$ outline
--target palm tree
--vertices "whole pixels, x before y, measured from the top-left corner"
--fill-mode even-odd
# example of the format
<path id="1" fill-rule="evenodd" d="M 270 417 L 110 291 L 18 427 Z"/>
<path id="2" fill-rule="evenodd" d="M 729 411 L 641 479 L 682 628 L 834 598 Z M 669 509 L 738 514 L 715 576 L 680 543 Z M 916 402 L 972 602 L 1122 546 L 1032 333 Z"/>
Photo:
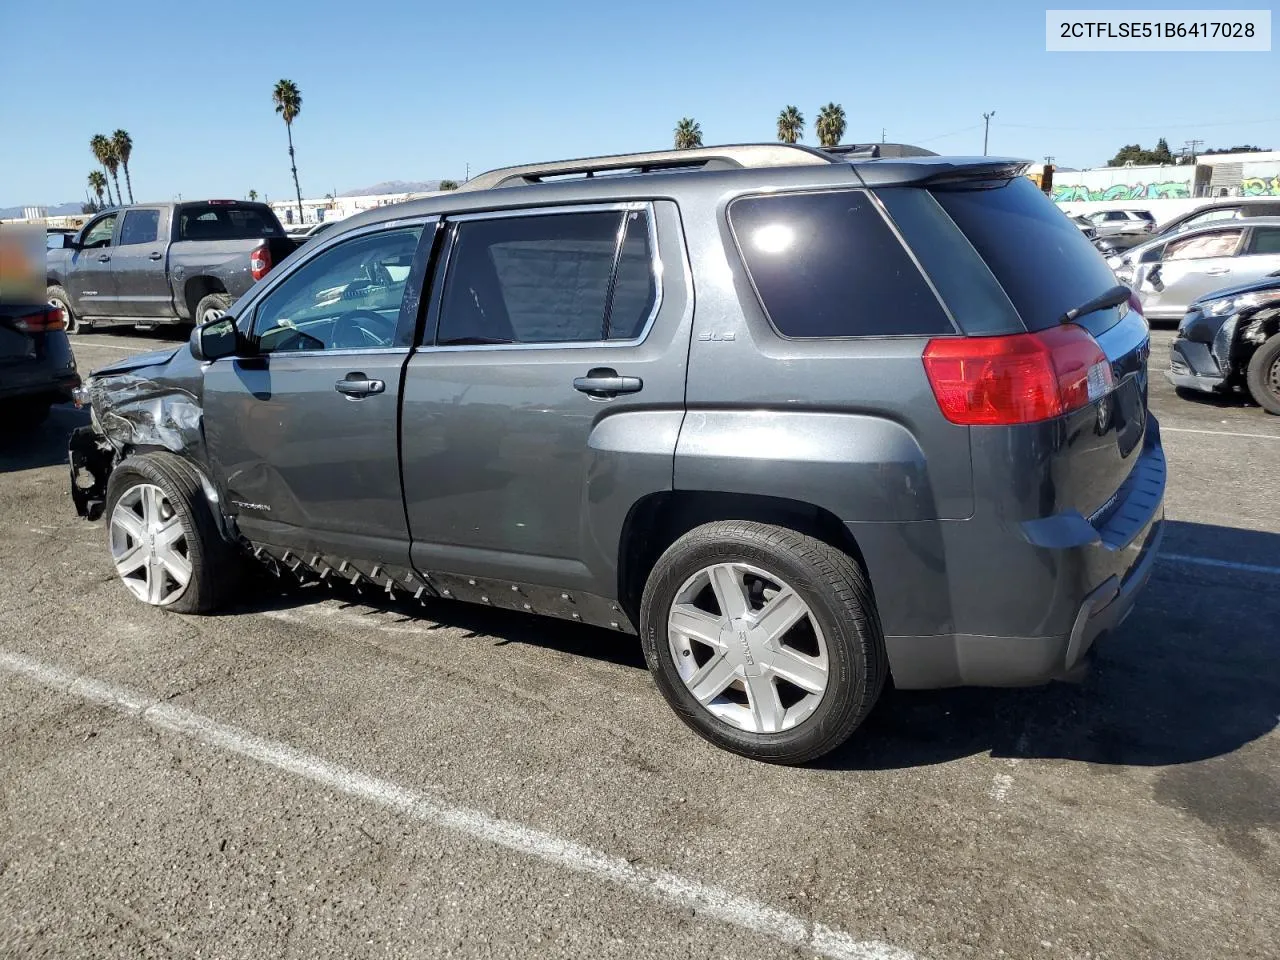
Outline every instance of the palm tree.
<path id="1" fill-rule="evenodd" d="M 299 223 L 303 218 L 301 196 L 297 173 L 294 148 L 292 143 L 291 128 L 293 122 L 301 111 L 302 99 L 299 88 L 291 80 L 281 79 L 274 87 L 272 96 L 276 112 L 281 115 L 286 124 L 289 146 L 289 153 L 297 200 Z"/>
<path id="2" fill-rule="evenodd" d="M 777 119 L 777 135 L 780 142 L 794 144 L 804 136 L 804 118 L 796 106 L 788 105 L 780 113 Z"/>
<path id="3" fill-rule="evenodd" d="M 250 189 L 248 192 L 248 199 L 252 202 L 256 202 L 258 195 L 257 191 L 254 189 Z"/>
<path id="4" fill-rule="evenodd" d="M 111 141 L 116 155 L 124 170 L 130 203 L 134 203 L 129 170 L 129 163 L 133 146 L 131 138 L 127 131 L 118 128 L 113 134 Z"/>
<path id="5" fill-rule="evenodd" d="M 95 134 L 90 141 L 90 148 L 95 158 L 102 166 L 104 175 L 108 171 L 107 159 L 111 152 L 111 142 L 105 135 Z M 108 182 L 107 189 L 107 201 L 109 206 L 115 206 L 115 202 L 112 197 Z"/>
<path id="6" fill-rule="evenodd" d="M 120 159 L 113 141 L 108 139 L 104 162 L 105 165 L 114 185 L 117 202 L 122 205 L 124 195 L 119 185 L 118 178 L 118 172 L 120 164 Z"/>
<path id="7" fill-rule="evenodd" d="M 846 118 L 842 106 L 833 102 L 829 103 L 820 109 L 816 125 L 816 129 L 821 146 L 826 147 L 836 146 L 841 142 L 846 130 Z"/>
<path id="8" fill-rule="evenodd" d="M 675 128 L 674 145 L 676 149 L 689 149 L 703 146 L 701 126 L 693 118 L 685 117 L 680 120 Z"/>
<path id="9" fill-rule="evenodd" d="M 88 175 L 88 185 L 96 195 L 99 210 L 103 208 L 103 202 L 104 190 L 109 186 L 106 178 L 102 172 L 98 170 L 93 170 Z"/>

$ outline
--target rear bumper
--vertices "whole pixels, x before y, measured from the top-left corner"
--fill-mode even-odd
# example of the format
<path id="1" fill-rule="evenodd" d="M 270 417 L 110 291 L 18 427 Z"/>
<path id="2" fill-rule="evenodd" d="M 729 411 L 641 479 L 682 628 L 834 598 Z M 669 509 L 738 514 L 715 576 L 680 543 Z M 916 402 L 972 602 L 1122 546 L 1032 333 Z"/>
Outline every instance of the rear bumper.
<path id="1" fill-rule="evenodd" d="M 1092 519 L 1072 513 L 1023 524 L 1023 536 L 1015 540 L 997 529 L 980 541 L 986 554 L 1000 554 L 998 565 L 972 555 L 973 541 L 966 541 L 964 556 L 946 550 L 946 584 L 950 588 L 953 613 L 964 607 L 966 620 L 956 616 L 956 631 L 925 636 L 895 635 L 892 615 L 885 624 L 887 649 L 895 685 L 908 690 L 961 686 L 1031 686 L 1066 677 L 1083 662 L 1099 637 L 1118 626 L 1128 615 L 1152 571 L 1164 530 L 1163 499 L 1168 474 L 1156 424 L 1151 423 L 1140 459 L 1112 501 Z M 997 628 L 980 633 L 964 631 L 963 623 L 976 621 Z M 1018 624 L 1006 635 L 999 631 L 1001 623 Z M 927 596 L 919 595 L 918 603 L 929 604 Z M 980 578 L 968 575 L 980 568 Z M 877 580 L 872 562 L 873 587 Z"/>

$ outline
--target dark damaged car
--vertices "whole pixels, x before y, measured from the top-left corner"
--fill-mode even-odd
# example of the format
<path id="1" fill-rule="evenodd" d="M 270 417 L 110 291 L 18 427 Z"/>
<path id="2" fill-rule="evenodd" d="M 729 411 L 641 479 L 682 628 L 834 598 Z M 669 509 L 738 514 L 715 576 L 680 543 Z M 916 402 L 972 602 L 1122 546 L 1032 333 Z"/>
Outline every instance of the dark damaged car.
<path id="1" fill-rule="evenodd" d="M 1164 453 L 1147 401 L 1148 328 L 1137 303 L 1078 229 L 1024 175 L 1025 163 L 987 158 L 864 158 L 764 143 L 568 161 L 489 172 L 444 195 L 360 213 L 304 247 L 182 348 L 100 369 L 89 380 L 93 423 L 71 439 L 74 497 L 82 514 L 105 516 L 111 563 L 138 599 L 179 612 L 210 612 L 234 597 L 242 559 L 254 556 L 275 571 L 431 603 L 456 599 L 636 634 L 656 683 L 679 717 L 714 744 L 761 760 L 802 763 L 837 747 L 863 722 L 890 676 L 899 688 L 1038 684 L 1078 675 L 1098 639 L 1124 621 L 1152 570 L 1163 530 Z"/>
<path id="2" fill-rule="evenodd" d="M 1268 277 L 1262 280 L 1218 290 L 1193 302 L 1180 323 L 1176 340 L 1171 346 L 1170 367 L 1165 376 L 1179 389 L 1218 393 L 1246 390 L 1258 404 L 1270 413 L 1280 415 L 1280 277 Z"/>

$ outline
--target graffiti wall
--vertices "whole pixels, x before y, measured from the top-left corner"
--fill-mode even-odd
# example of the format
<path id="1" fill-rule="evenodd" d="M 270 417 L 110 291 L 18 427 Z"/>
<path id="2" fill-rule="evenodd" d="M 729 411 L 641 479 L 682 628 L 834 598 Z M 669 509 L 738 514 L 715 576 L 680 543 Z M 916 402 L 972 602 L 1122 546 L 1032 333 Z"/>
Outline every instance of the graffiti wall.
<path id="1" fill-rule="evenodd" d="M 1053 201 L 1061 203 L 1094 201 L 1182 199 L 1191 198 L 1195 169 L 1191 166 L 1149 166 L 1145 167 L 1110 168 L 1075 172 L 1055 172 Z"/>
<path id="2" fill-rule="evenodd" d="M 1280 196 L 1280 163 L 1272 162 L 1243 163 L 1242 167 L 1239 196 Z"/>

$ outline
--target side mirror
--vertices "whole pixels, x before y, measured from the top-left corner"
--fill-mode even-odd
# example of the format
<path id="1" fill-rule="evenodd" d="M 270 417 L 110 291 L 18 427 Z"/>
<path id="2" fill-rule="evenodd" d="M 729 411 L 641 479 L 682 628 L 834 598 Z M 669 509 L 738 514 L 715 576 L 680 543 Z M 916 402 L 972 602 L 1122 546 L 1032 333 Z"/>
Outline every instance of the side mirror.
<path id="1" fill-rule="evenodd" d="M 189 343 L 191 355 L 198 361 L 211 361 L 237 355 L 243 346 L 243 340 L 237 328 L 235 318 L 228 315 L 196 327 L 192 332 Z"/>

